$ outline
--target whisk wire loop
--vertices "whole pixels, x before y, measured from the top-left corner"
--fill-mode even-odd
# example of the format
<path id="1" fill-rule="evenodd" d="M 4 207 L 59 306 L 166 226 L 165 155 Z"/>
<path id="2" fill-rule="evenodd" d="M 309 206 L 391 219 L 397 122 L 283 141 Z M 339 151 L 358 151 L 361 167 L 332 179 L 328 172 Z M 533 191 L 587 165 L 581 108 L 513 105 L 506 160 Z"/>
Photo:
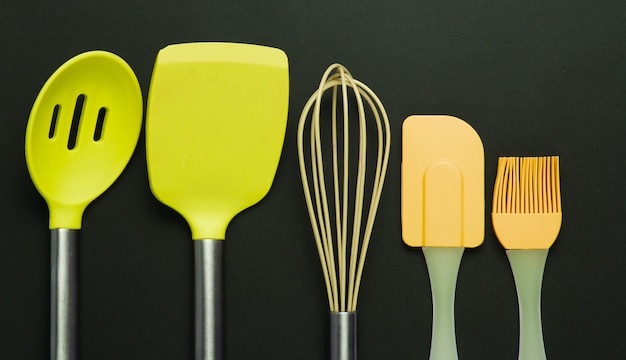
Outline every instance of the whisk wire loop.
<path id="1" fill-rule="evenodd" d="M 355 311 L 365 259 L 385 177 L 390 148 L 390 130 L 388 117 L 381 102 L 371 89 L 353 77 L 347 69 L 340 64 L 333 64 L 325 72 L 316 91 L 305 104 L 298 124 L 298 151 L 300 171 L 307 207 L 324 276 L 331 311 Z M 331 214 L 325 178 L 320 117 L 323 94 L 332 88 L 331 117 L 332 184 L 334 214 Z M 378 138 L 376 164 L 372 187 L 371 202 L 368 207 L 364 227 L 363 222 L 364 203 L 367 180 L 366 176 L 367 164 L 367 137 L 366 104 L 373 115 Z M 353 93 L 356 100 L 358 119 L 358 161 L 356 165 L 356 184 L 354 190 L 354 202 L 350 213 L 350 169 L 348 165 L 350 156 L 350 118 L 348 102 L 349 93 Z M 311 108 L 310 127 L 310 173 L 307 169 L 304 148 L 304 133 Z M 340 121 L 337 115 L 340 96 L 343 115 Z M 351 232 L 347 226 L 350 218 L 353 222 Z M 336 227 L 334 234 L 332 230 L 333 222 Z"/>

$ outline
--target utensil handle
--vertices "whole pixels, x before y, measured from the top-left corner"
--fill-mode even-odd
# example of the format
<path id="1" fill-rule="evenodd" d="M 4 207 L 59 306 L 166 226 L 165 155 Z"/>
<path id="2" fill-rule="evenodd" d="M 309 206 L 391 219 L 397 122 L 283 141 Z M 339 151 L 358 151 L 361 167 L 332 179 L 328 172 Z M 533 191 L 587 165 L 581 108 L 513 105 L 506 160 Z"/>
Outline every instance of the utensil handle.
<path id="1" fill-rule="evenodd" d="M 50 356 L 52 360 L 75 360 L 77 356 L 77 272 L 76 266 L 78 230 L 58 228 L 51 230 L 51 322 L 50 335 L 51 351 Z"/>
<path id="2" fill-rule="evenodd" d="M 541 317 L 541 291 L 543 275 L 548 252 L 548 248 L 538 250 L 507 250 L 506 252 L 513 274 L 517 291 L 519 307 L 520 336 L 519 343 L 519 360 L 545 360 L 546 356 L 543 339 Z"/>
<path id="3" fill-rule="evenodd" d="M 330 312 L 330 360 L 357 360 L 357 316 L 356 312 Z"/>
<path id="4" fill-rule="evenodd" d="M 195 360 L 223 360 L 223 248 L 224 240 L 201 239 L 203 240 L 194 240 L 195 268 Z"/>
<path id="5" fill-rule="evenodd" d="M 432 295 L 433 309 L 432 336 L 430 354 L 430 360 L 454 360 L 458 359 L 455 334 L 454 307 L 456 284 L 464 247 L 459 247 L 445 248 L 441 247 L 422 247 L 429 274 Z"/>

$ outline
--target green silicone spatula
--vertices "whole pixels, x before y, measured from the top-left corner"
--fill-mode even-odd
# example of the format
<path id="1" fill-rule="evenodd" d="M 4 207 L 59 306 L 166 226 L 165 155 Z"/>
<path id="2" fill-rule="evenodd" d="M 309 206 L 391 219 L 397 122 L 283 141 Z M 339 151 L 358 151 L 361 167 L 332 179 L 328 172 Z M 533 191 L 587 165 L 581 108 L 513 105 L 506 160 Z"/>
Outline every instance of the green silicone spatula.
<path id="1" fill-rule="evenodd" d="M 270 189 L 277 167 L 282 149 L 286 127 L 289 88 L 288 61 L 284 52 L 278 49 L 255 45 L 228 43 L 188 43 L 168 46 L 160 51 L 156 60 L 148 99 L 146 129 L 147 163 L 150 186 L 153 193 L 161 202 L 177 211 L 185 218 L 191 229 L 195 253 L 196 323 L 195 347 L 196 359 L 222 359 L 222 257 L 226 228 L 235 215 L 262 199 Z"/>

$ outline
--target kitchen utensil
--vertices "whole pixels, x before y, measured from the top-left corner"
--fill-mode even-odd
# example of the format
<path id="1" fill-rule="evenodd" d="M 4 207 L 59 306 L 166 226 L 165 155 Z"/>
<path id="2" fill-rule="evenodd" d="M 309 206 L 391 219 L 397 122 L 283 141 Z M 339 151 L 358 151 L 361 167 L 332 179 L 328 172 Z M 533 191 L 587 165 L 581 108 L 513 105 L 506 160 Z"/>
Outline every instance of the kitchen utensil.
<path id="1" fill-rule="evenodd" d="M 227 226 L 235 215 L 261 200 L 270 189 L 281 153 L 286 128 L 289 88 L 288 61 L 285 53 L 278 49 L 255 45 L 228 43 L 187 43 L 167 46 L 159 52 L 154 68 L 148 102 L 146 126 L 147 163 L 150 186 L 156 198 L 182 215 L 190 226 L 195 255 L 195 347 L 196 359 L 223 359 L 222 333 L 222 269 L 223 245 Z"/>
<path id="2" fill-rule="evenodd" d="M 543 273 L 549 249 L 556 239 L 560 230 L 562 219 L 560 189 L 559 158 L 555 156 L 545 157 L 499 157 L 496 181 L 494 189 L 492 219 L 494 230 L 500 242 L 505 249 L 511 266 L 518 295 L 520 327 L 519 352 L 519 360 L 537 360 L 546 359 L 542 332 L 541 313 L 541 293 Z"/>
<path id="3" fill-rule="evenodd" d="M 469 124 L 453 116 L 433 115 L 415 116 L 407 117 L 403 123 L 402 164 L 402 234 L 405 244 L 414 247 L 422 247 L 430 278 L 433 304 L 432 336 L 430 354 L 430 360 L 453 360 L 458 358 L 455 333 L 454 312 L 454 301 L 457 277 L 464 248 L 473 248 L 482 244 L 484 235 L 484 150 L 479 136 Z"/>
<path id="4" fill-rule="evenodd" d="M 51 284 L 51 359 L 63 360 L 76 358 L 76 327 L 77 323 L 76 276 L 77 239 L 85 208 L 117 179 L 133 154 L 141 130 L 143 107 L 141 91 L 135 75 L 126 62 L 114 54 L 102 51 L 91 51 L 79 55 L 67 61 L 47 80 L 36 99 L 30 114 L 26 131 L 25 152 L 29 172 L 34 185 L 47 202 L 50 214 L 52 275 Z"/>
<path id="5" fill-rule="evenodd" d="M 307 207 L 325 280 L 330 310 L 331 341 L 330 346 L 331 360 L 353 360 L 357 358 L 356 335 L 356 308 L 362 272 L 387 169 L 390 145 L 390 131 L 388 117 L 380 100 L 365 84 L 353 78 L 347 69 L 339 64 L 333 64 L 324 73 L 319 86 L 304 106 L 298 128 L 298 150 L 300 170 Z M 331 132 L 330 151 L 322 139 L 322 127 L 320 117 L 322 98 L 328 89 L 332 89 Z M 373 177 L 365 177 L 368 166 L 368 151 L 375 147 L 367 144 L 366 106 L 370 110 L 377 135 L 376 158 Z M 349 140 L 350 129 L 354 126 L 358 128 L 357 174 L 349 164 L 352 149 Z M 325 169 L 325 155 L 329 150 L 332 154 L 332 182 L 326 182 Z M 357 116 L 352 119 L 349 115 L 349 93 L 355 97 Z M 305 155 L 305 141 L 309 141 L 310 155 Z M 310 137 L 304 138 L 306 124 L 309 123 Z M 339 109 L 343 114 L 342 120 L 337 120 Z M 349 183 L 352 179 L 357 182 L 352 187 Z M 363 206 L 368 198 L 371 204 Z M 371 194 L 366 194 L 366 188 L 371 190 Z M 341 95 L 341 107 L 337 105 Z M 364 213 L 367 221 L 362 222 Z M 309 113 L 312 109 L 312 114 L 309 121 Z M 329 201 L 331 189 L 333 196 Z"/>

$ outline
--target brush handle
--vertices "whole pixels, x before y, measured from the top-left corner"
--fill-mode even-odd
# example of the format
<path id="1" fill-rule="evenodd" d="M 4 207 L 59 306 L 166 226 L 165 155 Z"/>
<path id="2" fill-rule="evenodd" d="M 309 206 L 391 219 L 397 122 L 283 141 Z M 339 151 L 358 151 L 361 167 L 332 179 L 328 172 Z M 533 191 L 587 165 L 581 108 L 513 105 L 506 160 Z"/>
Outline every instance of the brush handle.
<path id="1" fill-rule="evenodd" d="M 51 360 L 75 360 L 77 356 L 77 272 L 76 267 L 77 245 L 79 230 L 57 228 L 51 230 L 51 293 L 50 356 Z"/>
<path id="2" fill-rule="evenodd" d="M 202 239 L 204 240 L 194 240 L 195 268 L 195 360 L 223 360 L 223 354 L 223 248 L 224 240 Z"/>
<path id="3" fill-rule="evenodd" d="M 330 312 L 330 360 L 357 360 L 357 316 L 356 312 Z"/>
<path id="4" fill-rule="evenodd" d="M 511 266 L 517 291 L 519 307 L 520 336 L 519 343 L 519 360 L 546 360 L 546 355 L 544 345 L 542 330 L 541 313 L 541 291 L 543 275 L 548 252 L 548 248 L 538 250 L 507 250 L 506 253 Z"/>
<path id="5" fill-rule="evenodd" d="M 432 336 L 430 354 L 430 360 L 458 360 L 455 332 L 454 307 L 456 284 L 459 270 L 464 248 L 460 247 L 453 247 L 449 248 L 439 247 L 422 247 L 429 274 L 432 295 L 433 309 Z"/>

